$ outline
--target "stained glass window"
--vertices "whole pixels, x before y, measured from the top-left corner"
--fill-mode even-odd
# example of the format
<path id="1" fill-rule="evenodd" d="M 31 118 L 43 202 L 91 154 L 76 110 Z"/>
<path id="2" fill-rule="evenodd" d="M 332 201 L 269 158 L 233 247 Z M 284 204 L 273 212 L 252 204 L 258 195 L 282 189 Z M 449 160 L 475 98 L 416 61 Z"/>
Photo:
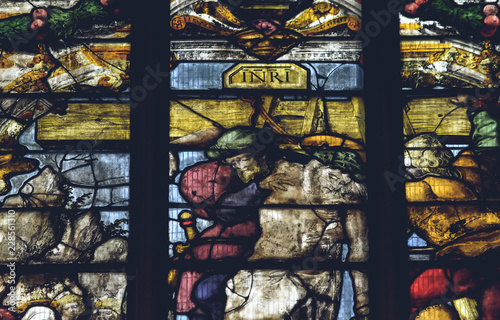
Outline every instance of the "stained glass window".
<path id="1" fill-rule="evenodd" d="M 171 167 L 169 225 L 169 254 L 172 267 L 169 274 L 170 298 L 169 316 L 173 319 L 335 319 L 366 318 L 369 314 L 367 265 L 368 245 L 365 131 L 365 109 L 363 95 L 362 45 L 353 37 L 360 28 L 361 6 L 357 1 L 303 1 L 191 2 L 178 0 L 171 3 L 172 53 L 173 66 L 170 79 L 170 127 L 169 144 Z"/>
<path id="2" fill-rule="evenodd" d="M 26 1 L 0 0 L 0 9 L 0 232 L 1 296 L 0 319 L 127 319 L 127 270 L 130 222 L 130 174 L 131 164 L 130 145 L 131 101 L 126 93 L 130 91 L 130 20 L 119 1 L 95 0 L 61 1 Z"/>
<path id="3" fill-rule="evenodd" d="M 498 304 L 498 155 L 498 8 L 496 3 L 461 0 L 375 0 L 362 4 L 356 0 L 171 0 L 169 18 L 161 1 L 91 0 L 0 0 L 0 294 L 2 319 L 363 319 L 499 319 Z"/>
<path id="4" fill-rule="evenodd" d="M 497 162 L 499 158 L 498 129 L 498 59 L 496 30 L 498 26 L 498 6 L 494 3 L 439 1 L 405 2 L 401 18 L 401 33 L 404 37 L 401 46 L 403 88 L 406 96 L 404 108 L 404 158 L 408 225 L 408 247 L 411 270 L 410 284 L 411 312 L 414 319 L 498 319 L 498 264 L 494 258 L 498 251 L 498 187 L 499 179 Z M 418 269 L 418 262 L 426 264 Z"/>

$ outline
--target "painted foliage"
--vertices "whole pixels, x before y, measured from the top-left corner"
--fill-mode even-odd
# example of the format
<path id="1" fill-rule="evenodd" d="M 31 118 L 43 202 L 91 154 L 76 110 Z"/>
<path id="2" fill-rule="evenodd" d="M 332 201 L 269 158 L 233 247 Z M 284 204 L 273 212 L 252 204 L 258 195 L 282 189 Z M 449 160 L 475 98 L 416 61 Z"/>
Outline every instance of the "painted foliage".
<path id="1" fill-rule="evenodd" d="M 402 76 L 405 87 L 414 88 L 446 88 L 453 87 L 466 88 L 498 86 L 498 65 L 499 65 L 497 28 L 500 22 L 497 16 L 498 8 L 496 3 L 477 2 L 473 1 L 433 0 L 431 1 L 403 1 L 404 8 L 401 14 L 400 32 L 405 38 L 401 45 L 402 61 L 403 61 Z M 411 36 L 425 36 L 425 39 L 413 40 Z"/>
<path id="2" fill-rule="evenodd" d="M 122 91 L 128 86 L 129 74 L 130 44 L 126 42 L 130 27 L 126 17 L 119 18 L 120 5 L 110 1 L 85 0 L 64 2 L 50 1 L 35 7 L 26 2 L 19 3 L 15 1 L 2 0 L 0 11 L 0 93 L 31 93 L 76 92 L 89 91 L 114 93 Z M 99 39 L 115 39 L 115 42 L 98 42 Z"/>

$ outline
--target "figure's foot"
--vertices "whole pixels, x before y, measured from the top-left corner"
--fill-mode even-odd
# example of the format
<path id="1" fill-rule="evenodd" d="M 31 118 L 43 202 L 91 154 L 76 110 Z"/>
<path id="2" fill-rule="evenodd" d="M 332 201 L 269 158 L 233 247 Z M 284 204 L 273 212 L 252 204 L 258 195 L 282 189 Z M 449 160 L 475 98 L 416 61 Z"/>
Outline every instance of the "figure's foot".
<path id="1" fill-rule="evenodd" d="M 353 317 L 349 320 L 369 320 L 369 312 L 370 314 L 369 306 L 366 304 L 362 304 L 362 305 L 356 308 L 356 306 L 354 312 L 357 315 Z M 367 292 L 365 293 L 363 293 L 362 296 L 359 296 L 358 295 L 358 299 L 362 297 L 363 296 L 363 297 L 367 298 Z"/>

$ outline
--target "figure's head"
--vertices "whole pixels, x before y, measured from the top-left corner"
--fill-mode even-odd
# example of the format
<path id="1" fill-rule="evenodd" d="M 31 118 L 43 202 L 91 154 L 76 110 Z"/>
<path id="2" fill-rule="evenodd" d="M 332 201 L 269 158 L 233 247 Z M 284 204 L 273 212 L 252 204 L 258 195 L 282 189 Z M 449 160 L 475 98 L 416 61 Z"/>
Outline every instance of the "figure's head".
<path id="1" fill-rule="evenodd" d="M 234 169 L 238 175 L 239 178 L 245 183 L 247 183 L 260 177 L 261 177 L 269 172 L 268 166 L 266 162 L 266 154 L 259 152 L 255 153 L 244 153 L 230 157 L 226 158 L 224 161 Z"/>
<path id="2" fill-rule="evenodd" d="M 246 183 L 256 179 L 260 178 L 269 172 L 269 168 L 267 162 L 267 150 L 273 141 L 273 134 L 271 130 L 267 129 L 259 129 L 247 127 L 238 127 L 227 131 L 220 136 L 214 145 L 207 150 L 207 156 L 211 159 L 219 159 L 232 166 L 236 171 L 241 180 Z"/>
<path id="3" fill-rule="evenodd" d="M 48 17 L 48 13 L 46 9 L 44 8 L 34 8 L 32 11 L 32 16 L 33 20 L 39 19 L 45 21 L 46 21 Z"/>
<path id="4" fill-rule="evenodd" d="M 97 305 L 98 311 L 97 320 L 118 320 L 122 317 L 120 316 L 121 312 L 121 303 L 118 299 L 112 298 L 107 298 L 105 299 L 97 302 L 96 307 Z"/>
<path id="5" fill-rule="evenodd" d="M 59 304 L 56 309 L 60 313 L 63 320 L 72 320 L 77 318 L 85 309 L 82 297 L 74 294 L 68 294 L 57 300 Z"/>
<path id="6" fill-rule="evenodd" d="M 365 184 L 354 181 L 349 174 L 342 171 L 331 166 L 323 164 L 317 160 L 312 160 L 305 165 L 290 162 L 283 160 L 277 162 L 272 173 L 261 182 L 260 186 L 265 189 L 271 189 L 272 191 L 266 202 L 270 204 L 279 203 L 283 203 L 305 205 L 322 205 L 359 203 L 366 200 L 367 194 Z"/>
<path id="7" fill-rule="evenodd" d="M 450 176 L 451 174 L 447 166 L 449 165 L 450 161 L 453 157 L 451 151 L 444 147 L 438 139 L 434 135 L 428 134 L 422 134 L 412 139 L 405 143 L 404 163 L 406 167 L 413 167 L 421 170 L 425 174 Z"/>
<path id="8" fill-rule="evenodd" d="M 31 23 L 30 27 L 32 31 L 38 30 L 42 28 L 46 25 L 46 21 L 40 19 L 36 19 Z"/>

